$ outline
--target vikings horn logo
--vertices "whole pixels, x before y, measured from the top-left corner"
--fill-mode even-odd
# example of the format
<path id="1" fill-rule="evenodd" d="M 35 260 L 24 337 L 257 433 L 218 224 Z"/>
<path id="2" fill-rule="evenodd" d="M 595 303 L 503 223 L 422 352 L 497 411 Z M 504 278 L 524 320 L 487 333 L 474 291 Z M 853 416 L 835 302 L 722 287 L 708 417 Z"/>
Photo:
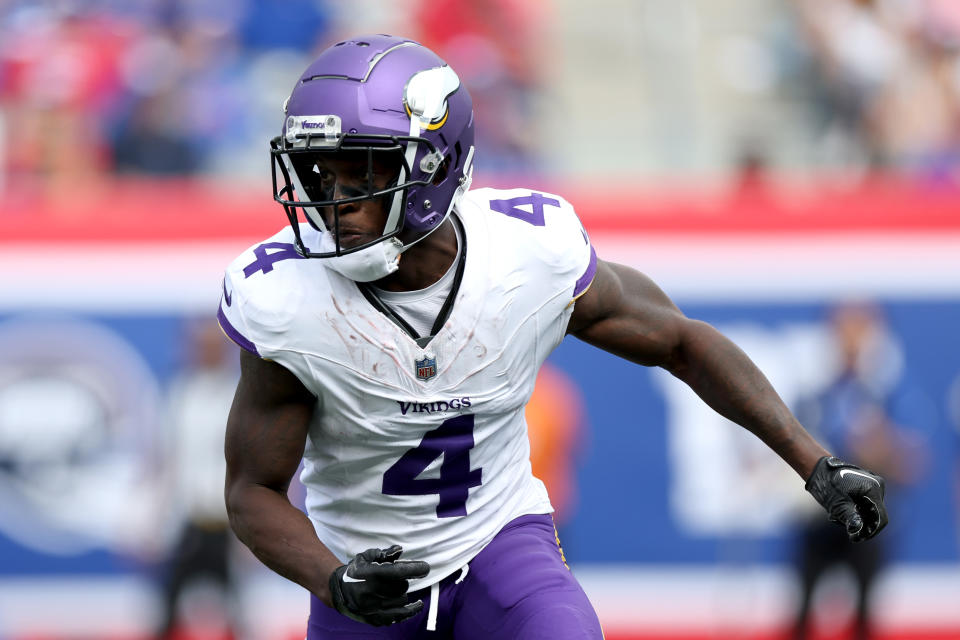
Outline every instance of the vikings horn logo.
<path id="1" fill-rule="evenodd" d="M 437 130 L 444 125 L 448 115 L 448 107 L 447 98 L 460 87 L 460 80 L 456 73 L 448 66 L 444 66 L 421 71 L 412 76 L 405 88 L 403 101 L 406 112 L 416 124 L 416 131 L 412 131 L 410 135 L 419 135 L 419 129 Z"/>

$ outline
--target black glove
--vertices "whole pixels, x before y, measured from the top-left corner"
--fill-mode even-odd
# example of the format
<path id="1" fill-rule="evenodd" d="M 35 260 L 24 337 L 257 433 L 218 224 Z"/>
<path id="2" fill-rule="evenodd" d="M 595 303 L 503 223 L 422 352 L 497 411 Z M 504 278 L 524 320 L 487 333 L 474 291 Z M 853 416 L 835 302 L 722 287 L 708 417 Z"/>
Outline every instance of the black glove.
<path id="1" fill-rule="evenodd" d="M 425 577 L 429 571 L 428 563 L 421 561 L 397 561 L 402 552 L 401 546 L 395 545 L 387 549 L 369 549 L 355 556 L 348 564 L 339 567 L 330 575 L 329 584 L 333 606 L 339 612 L 357 621 L 375 626 L 389 625 L 416 615 L 423 607 L 423 600 L 408 603 L 406 595 L 409 586 L 408 579 Z"/>
<path id="2" fill-rule="evenodd" d="M 886 526 L 888 518 L 884 503 L 885 483 L 882 477 L 834 457 L 824 457 L 819 460 L 806 484 L 806 489 L 828 512 L 830 520 L 845 526 L 850 541 L 857 542 L 871 538 Z"/>

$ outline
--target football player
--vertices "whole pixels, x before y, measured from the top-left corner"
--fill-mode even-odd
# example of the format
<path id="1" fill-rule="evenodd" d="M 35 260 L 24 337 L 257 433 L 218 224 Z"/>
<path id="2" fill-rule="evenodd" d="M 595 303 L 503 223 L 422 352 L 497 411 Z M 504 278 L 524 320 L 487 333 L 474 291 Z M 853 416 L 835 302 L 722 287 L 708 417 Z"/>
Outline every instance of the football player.
<path id="1" fill-rule="evenodd" d="M 712 408 L 756 434 L 807 481 L 807 487 L 854 541 L 873 537 L 887 522 L 882 478 L 830 456 L 799 424 L 755 365 L 735 345 L 707 324 L 686 317 L 649 278 L 629 268 L 599 260 L 571 205 L 560 196 L 529 189 L 470 189 L 474 152 L 472 101 L 455 72 L 430 50 L 403 38 L 371 34 L 330 46 L 302 73 L 286 103 L 282 130 L 271 146 L 275 198 L 285 210 L 290 226 L 240 255 L 226 270 L 218 318 L 224 331 L 242 348 L 242 373 L 226 430 L 227 506 L 234 531 L 266 565 L 312 593 L 307 638 L 601 639 L 596 613 L 566 565 L 554 530 L 548 493 L 531 472 L 524 408 L 544 359 L 568 334 L 638 364 L 663 367 L 692 387 Z M 307 514 L 288 503 L 286 489 L 302 458 Z"/>

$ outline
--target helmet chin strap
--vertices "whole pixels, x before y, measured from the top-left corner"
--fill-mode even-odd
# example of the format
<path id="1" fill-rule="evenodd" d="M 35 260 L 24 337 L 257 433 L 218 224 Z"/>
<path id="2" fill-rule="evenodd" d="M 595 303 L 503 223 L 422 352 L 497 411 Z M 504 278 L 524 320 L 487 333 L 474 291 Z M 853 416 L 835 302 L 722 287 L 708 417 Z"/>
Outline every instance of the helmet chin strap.
<path id="1" fill-rule="evenodd" d="M 398 239 L 393 237 L 361 250 L 339 256 L 325 258 L 326 264 L 342 275 L 357 282 L 373 282 L 398 271 L 400 254 L 414 244 L 405 245 Z M 403 209 L 403 191 L 399 191 L 394 194 L 383 232 L 395 228 Z M 401 182 L 406 178 L 406 167 L 412 167 L 418 148 L 417 142 L 409 142 L 405 154 L 405 167 L 401 167 L 399 178 Z M 330 233 L 324 233 L 321 238 L 321 251 L 333 251 L 337 247 Z M 415 112 L 411 116 L 410 137 L 420 135 L 420 119 Z"/>
<path id="2" fill-rule="evenodd" d="M 339 256 L 323 258 L 324 264 L 345 277 L 358 282 L 373 282 L 394 273 L 399 267 L 399 256 L 405 248 L 401 242 L 394 237 L 357 251 Z M 322 233 L 320 240 L 320 248 L 321 252 L 330 251 L 335 251 L 335 241 L 330 233 Z"/>

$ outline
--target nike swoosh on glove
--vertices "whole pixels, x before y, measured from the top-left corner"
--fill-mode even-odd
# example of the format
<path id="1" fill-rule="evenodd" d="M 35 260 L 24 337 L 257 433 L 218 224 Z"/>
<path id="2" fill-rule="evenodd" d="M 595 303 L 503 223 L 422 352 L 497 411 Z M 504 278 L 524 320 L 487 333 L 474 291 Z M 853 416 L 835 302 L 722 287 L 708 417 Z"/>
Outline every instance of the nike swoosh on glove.
<path id="1" fill-rule="evenodd" d="M 407 602 L 408 579 L 425 577 L 429 572 L 429 564 L 422 561 L 398 561 L 403 549 L 396 545 L 385 549 L 369 549 L 355 556 L 348 564 L 339 566 L 330 576 L 329 584 L 333 606 L 339 612 L 355 620 L 374 626 L 385 626 L 410 618 L 422 610 L 424 601 Z"/>
<path id="2" fill-rule="evenodd" d="M 859 542 L 873 537 L 887 525 L 888 517 L 884 502 L 885 482 L 882 477 L 835 457 L 823 457 L 817 463 L 805 486 L 807 491 L 825 508 L 831 521 L 844 525 L 850 541 Z"/>

